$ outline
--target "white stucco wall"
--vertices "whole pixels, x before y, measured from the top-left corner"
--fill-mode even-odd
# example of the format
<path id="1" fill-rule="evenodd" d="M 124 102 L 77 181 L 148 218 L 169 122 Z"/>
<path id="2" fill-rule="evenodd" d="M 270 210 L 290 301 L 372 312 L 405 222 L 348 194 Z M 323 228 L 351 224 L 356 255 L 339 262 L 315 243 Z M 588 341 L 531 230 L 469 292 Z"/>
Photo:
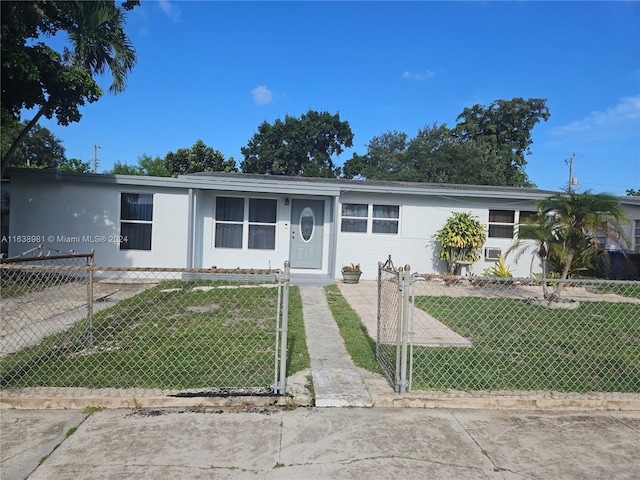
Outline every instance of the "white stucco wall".
<path id="1" fill-rule="evenodd" d="M 533 202 L 494 199 L 441 197 L 433 196 L 362 194 L 353 192 L 341 195 L 340 203 L 360 203 L 394 205 L 400 205 L 400 222 L 398 235 L 383 234 L 340 232 L 340 218 L 336 219 L 338 232 L 335 278 L 340 278 L 340 268 L 351 263 L 361 263 L 364 279 L 375 279 L 377 275 L 377 266 L 379 261 L 385 261 L 390 254 L 396 268 L 409 264 L 412 272 L 429 273 L 442 273 L 446 271 L 445 263 L 437 260 L 436 251 L 437 245 L 432 237 L 446 222 L 453 212 L 471 212 L 484 226 L 488 225 L 489 209 L 508 210 L 533 210 Z M 507 257 L 506 263 L 512 268 L 513 276 L 529 276 L 532 269 L 536 273 L 542 270 L 536 258 L 531 266 L 532 254 L 523 254 L 516 264 L 514 252 Z M 514 242 L 510 239 L 488 238 L 484 246 L 501 248 L 504 254 Z M 477 274 L 481 274 L 485 268 L 493 266 L 495 262 L 485 261 L 484 257 L 472 266 L 472 271 Z"/>
<path id="2" fill-rule="evenodd" d="M 9 256 L 14 256 L 41 244 L 65 252 L 85 253 L 95 249 L 95 265 L 112 266 L 168 267 L 186 267 L 188 194 L 184 189 L 153 189 L 149 187 L 62 181 L 42 181 L 34 177 L 24 180 L 21 176 L 12 180 L 12 190 L 10 220 L 10 238 L 35 237 L 31 242 L 12 242 L 9 247 Z M 152 236 L 152 246 L 151 251 L 120 250 L 118 241 L 119 229 L 119 206 L 121 192 L 154 194 Z"/>
<path id="3" fill-rule="evenodd" d="M 199 191 L 196 196 L 196 224 L 194 266 L 205 268 L 215 266 L 219 268 L 250 268 L 265 269 L 274 268 L 283 269 L 285 261 L 289 260 L 290 250 L 291 226 L 291 205 L 296 196 L 239 192 Z M 241 249 L 231 248 L 215 248 L 215 217 L 214 200 L 216 196 L 227 196 L 243 198 L 277 199 L 277 209 L 275 249 L 248 249 L 245 243 Z M 330 257 L 329 253 L 330 245 L 331 201 L 325 198 L 310 196 L 305 198 L 311 200 L 324 200 L 324 217 L 322 251 L 322 267 L 312 271 L 319 274 L 328 272 Z M 289 205 L 285 204 L 285 198 L 289 198 Z M 293 273 L 301 271 L 292 268 Z"/>

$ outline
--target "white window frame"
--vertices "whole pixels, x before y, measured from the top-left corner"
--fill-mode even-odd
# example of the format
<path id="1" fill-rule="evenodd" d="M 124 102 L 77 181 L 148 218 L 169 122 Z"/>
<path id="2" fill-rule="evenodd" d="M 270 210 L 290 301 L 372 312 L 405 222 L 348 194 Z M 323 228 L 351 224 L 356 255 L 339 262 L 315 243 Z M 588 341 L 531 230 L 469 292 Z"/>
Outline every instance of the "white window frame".
<path id="1" fill-rule="evenodd" d="M 340 234 L 361 235 L 382 235 L 386 236 L 393 235 L 399 235 L 400 231 L 400 226 L 401 206 L 398 204 L 378 203 L 357 202 L 341 202 L 340 229 Z M 367 216 L 348 215 L 344 215 L 342 205 L 367 205 Z M 365 221 L 365 231 L 348 231 L 343 229 L 343 220 L 348 220 Z M 397 226 L 396 232 L 373 232 L 375 222 L 394 222 Z M 374 216 L 375 207 L 393 207 L 397 208 L 397 217 L 382 217 Z"/>
<path id="2" fill-rule="evenodd" d="M 633 222 L 635 223 L 634 228 L 635 252 L 636 251 L 640 252 L 640 220 L 636 220 Z"/>
<path id="3" fill-rule="evenodd" d="M 276 250 L 277 242 L 277 229 L 279 209 L 279 201 L 277 198 L 259 197 L 242 197 L 226 195 L 216 195 L 214 198 L 213 213 L 213 229 L 212 248 L 215 250 Z M 230 198 L 242 200 L 243 202 L 242 220 L 218 220 L 216 213 L 218 198 Z M 242 229 L 241 240 L 241 244 L 239 247 L 231 246 L 216 246 L 216 231 L 218 224 L 231 225 L 240 225 Z M 274 222 L 264 222 L 250 221 L 250 205 L 252 201 L 270 201 L 275 202 L 275 218 Z M 250 231 L 252 226 L 266 226 L 273 227 L 273 248 L 265 248 L 251 247 L 249 244 Z"/>
<path id="4" fill-rule="evenodd" d="M 511 210 L 499 209 L 489 209 L 488 216 L 488 228 L 487 237 L 493 239 L 513 239 L 516 231 L 516 210 Z M 492 212 L 510 212 L 513 216 L 513 222 L 501 222 L 491 221 Z M 495 235 L 491 235 L 491 226 L 500 227 L 511 227 L 511 236 Z"/>
<path id="5" fill-rule="evenodd" d="M 153 211 L 155 199 L 154 193 L 140 192 L 122 191 L 118 193 L 118 228 L 119 236 L 118 249 L 121 251 L 138 251 L 145 252 L 152 251 L 153 247 Z M 122 203 L 124 195 L 134 195 L 147 196 L 151 197 L 151 220 L 122 219 Z M 149 233 L 149 248 L 140 249 L 138 248 L 123 248 L 121 244 L 128 243 L 128 236 L 122 233 L 122 224 L 139 225 L 149 225 L 151 229 Z M 125 236 L 127 241 L 124 242 Z"/>

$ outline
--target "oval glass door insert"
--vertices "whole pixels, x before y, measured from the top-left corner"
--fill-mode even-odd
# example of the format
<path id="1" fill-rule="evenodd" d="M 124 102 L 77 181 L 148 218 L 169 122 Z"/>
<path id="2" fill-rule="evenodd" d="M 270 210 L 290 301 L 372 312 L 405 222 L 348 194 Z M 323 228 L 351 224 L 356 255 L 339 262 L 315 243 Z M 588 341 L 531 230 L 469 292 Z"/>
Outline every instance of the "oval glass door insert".
<path id="1" fill-rule="evenodd" d="M 303 209 L 300 218 L 300 233 L 304 241 L 308 242 L 312 237 L 315 225 L 315 218 L 312 209 L 307 207 Z"/>

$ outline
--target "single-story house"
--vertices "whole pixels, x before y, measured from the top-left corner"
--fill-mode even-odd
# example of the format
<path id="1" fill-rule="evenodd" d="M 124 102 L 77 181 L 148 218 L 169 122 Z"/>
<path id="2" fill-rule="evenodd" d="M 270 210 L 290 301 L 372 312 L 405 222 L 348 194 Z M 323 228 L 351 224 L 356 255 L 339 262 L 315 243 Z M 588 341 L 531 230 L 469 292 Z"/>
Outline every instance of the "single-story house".
<path id="1" fill-rule="evenodd" d="M 9 256 L 16 256 L 40 244 L 62 251 L 86 252 L 94 249 L 96 266 L 219 268 L 283 268 L 285 260 L 290 260 L 292 276 L 314 276 L 328 280 L 339 278 L 342 265 L 361 263 L 364 279 L 376 279 L 378 262 L 391 256 L 396 266 L 409 264 L 413 272 L 437 273 L 446 271 L 445 264 L 437 259 L 434 235 L 454 212 L 471 212 L 489 229 L 481 260 L 471 267 L 479 275 L 512 245 L 520 219 L 533 210 L 535 201 L 555 193 L 542 190 L 504 187 L 372 181 L 215 173 L 204 173 L 168 178 L 116 175 L 67 173 L 51 170 L 9 170 L 11 185 Z M 631 220 L 628 230 L 629 244 L 608 247 L 640 250 L 640 197 L 620 197 Z M 532 255 L 524 255 L 516 262 L 513 254 L 506 259 L 515 276 L 528 276 L 541 270 L 540 262 Z"/>

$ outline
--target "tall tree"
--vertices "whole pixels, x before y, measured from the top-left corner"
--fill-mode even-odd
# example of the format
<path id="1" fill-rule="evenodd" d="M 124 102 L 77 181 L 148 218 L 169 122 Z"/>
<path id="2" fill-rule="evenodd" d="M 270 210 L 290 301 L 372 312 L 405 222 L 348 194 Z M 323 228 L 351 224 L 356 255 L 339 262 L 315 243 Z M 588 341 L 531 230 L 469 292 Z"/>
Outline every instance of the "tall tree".
<path id="1" fill-rule="evenodd" d="M 154 159 L 149 154 L 144 154 L 137 158 L 137 165 L 131 165 L 117 161 L 114 163 L 113 168 L 105 173 L 110 174 L 133 175 L 148 176 L 167 177 L 171 176 L 165 166 L 165 161 L 157 155 Z"/>
<path id="2" fill-rule="evenodd" d="M 506 175 L 506 185 L 525 187 L 533 186 L 525 171 L 526 162 L 525 155 L 530 154 L 530 147 L 533 142 L 531 138 L 531 130 L 541 120 L 547 120 L 550 115 L 545 99 L 530 98 L 526 100 L 522 98 L 515 98 L 511 100 L 496 100 L 487 107 L 478 104 L 464 110 L 456 119 L 458 123 L 454 130 L 456 135 L 464 141 L 480 139 L 495 150 L 499 156 Z"/>
<path id="3" fill-rule="evenodd" d="M 351 178 L 360 177 L 366 179 L 436 183 L 450 183 L 484 185 L 507 185 L 506 173 L 494 149 L 482 139 L 461 140 L 445 125 L 433 125 L 422 128 L 415 137 L 410 139 L 403 132 L 388 132 L 374 138 L 368 143 L 366 155 L 354 154 L 352 158 L 346 161 L 343 167 L 344 177 Z"/>
<path id="4" fill-rule="evenodd" d="M 2 127 L 13 126 L 19 121 L 23 109 L 37 108 L 36 114 L 26 125 L 2 158 L 2 172 L 6 169 L 11 157 L 24 137 L 37 123 L 42 116 L 49 118 L 55 116 L 59 124 L 66 125 L 80 120 L 79 106 L 99 100 L 103 92 L 92 76 L 102 74 L 109 70 L 114 80 L 109 90 L 116 94 L 124 90 L 126 77 L 136 62 L 135 50 L 124 32 L 125 17 L 124 12 L 138 5 L 139 1 L 124 2 L 121 8 L 116 6 L 114 1 L 101 0 L 90 2 L 75 1 L 61 2 L 46 1 L 38 2 L 2 2 Z M 43 35 L 53 35 L 61 31 L 67 32 L 71 48 L 65 48 L 63 56 L 38 40 Z"/>
<path id="5" fill-rule="evenodd" d="M 37 125 L 25 135 L 17 146 L 11 159 L 10 166 L 16 167 L 39 168 L 55 168 L 66 162 L 65 153 L 65 149 L 60 139 L 54 135 L 51 131 L 39 125 Z M 8 126 L 2 129 L 2 156 L 6 153 L 24 127 L 24 124 L 18 122 L 13 126 Z"/>
<path id="6" fill-rule="evenodd" d="M 61 171 L 67 172 L 84 173 L 91 173 L 91 168 L 90 164 L 79 159 L 73 158 L 69 159 L 65 159 L 58 164 L 56 168 Z"/>
<path id="7" fill-rule="evenodd" d="M 168 152 L 164 160 L 165 168 L 169 175 L 173 176 L 201 172 L 237 172 L 237 167 L 233 158 L 225 159 L 224 155 L 219 151 L 207 146 L 202 140 L 198 139 L 191 148 L 185 148 L 179 149 L 175 152 Z"/>
<path id="8" fill-rule="evenodd" d="M 338 113 L 332 115 L 327 112 L 319 112 L 310 110 L 299 118 L 286 115 L 284 121 L 277 119 L 272 125 L 265 121 L 258 127 L 258 131 L 241 151 L 245 158 L 241 165 L 242 172 L 278 175 L 335 178 L 340 175 L 340 167 L 335 166 L 333 157 L 343 152 L 345 147 L 352 147 L 353 135 L 348 121 L 341 121 Z"/>
<path id="9" fill-rule="evenodd" d="M 409 181 L 417 172 L 411 169 L 407 157 L 407 151 L 409 144 L 407 135 L 403 132 L 394 131 L 384 133 L 371 139 L 367 146 L 367 153 L 363 155 L 354 154 L 352 158 L 346 161 L 343 166 L 343 175 L 347 178 L 359 177 L 369 179 L 396 181 Z"/>

